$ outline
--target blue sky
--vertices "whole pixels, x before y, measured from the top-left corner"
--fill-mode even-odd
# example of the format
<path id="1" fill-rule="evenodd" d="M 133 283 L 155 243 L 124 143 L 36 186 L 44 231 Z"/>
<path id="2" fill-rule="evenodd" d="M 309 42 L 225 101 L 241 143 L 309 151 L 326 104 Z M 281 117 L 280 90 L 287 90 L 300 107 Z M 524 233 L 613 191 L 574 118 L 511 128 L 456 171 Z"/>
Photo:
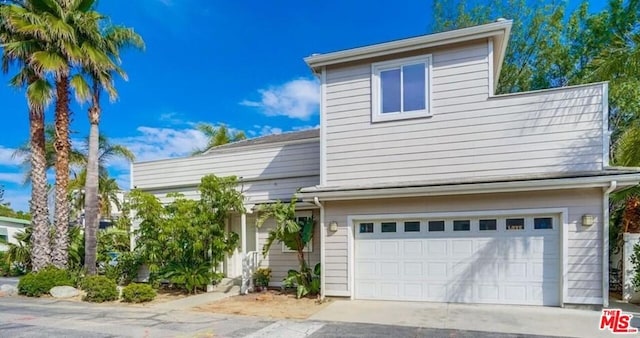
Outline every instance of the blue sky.
<path id="1" fill-rule="evenodd" d="M 233 128 L 245 130 L 251 137 L 318 126 L 318 84 L 302 59 L 313 53 L 322 53 L 423 34 L 428 31 L 431 21 L 431 1 L 368 1 L 365 6 L 361 1 L 334 0 L 322 1 L 283 1 L 137 0 L 100 1 L 100 9 L 116 23 L 134 27 L 144 38 L 147 48 L 145 52 L 126 52 L 123 56 L 123 65 L 129 76 L 129 82 L 118 81 L 119 100 L 113 103 L 104 102 L 101 132 L 114 141 L 130 147 L 140 161 L 182 156 L 205 144 L 206 140 L 193 126 L 199 122 L 224 123 Z M 5 123 L 0 138 L 0 184 L 6 188 L 4 200 L 17 209 L 27 210 L 30 188 L 21 184 L 23 172 L 18 159 L 11 159 L 12 152 L 28 138 L 28 122 L 23 92 L 1 85 L 0 90 L 0 106 Z M 88 133 L 87 108 L 75 105 L 73 109 L 74 142 L 80 142 Z M 115 161 L 110 170 L 124 189 L 129 187 L 129 164 Z M 592 1 L 592 10 L 604 7 L 602 1 Z M 7 83 L 9 77 L 0 75 L 0 83 Z M 53 117 L 49 110 L 48 119 Z"/>

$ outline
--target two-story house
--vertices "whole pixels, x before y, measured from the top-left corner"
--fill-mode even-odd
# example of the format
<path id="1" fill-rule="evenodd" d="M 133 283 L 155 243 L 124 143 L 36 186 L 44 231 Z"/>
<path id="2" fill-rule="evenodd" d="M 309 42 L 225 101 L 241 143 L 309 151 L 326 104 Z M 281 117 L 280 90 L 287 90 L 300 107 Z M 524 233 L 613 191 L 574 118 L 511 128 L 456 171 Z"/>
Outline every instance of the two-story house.
<path id="1" fill-rule="evenodd" d="M 241 176 L 249 213 L 230 220 L 229 229 L 241 233 L 242 248 L 226 262 L 228 275 L 240 275 L 239 263 L 246 253 L 262 248 L 269 227 L 255 229 L 255 205 L 288 199 L 300 188 L 302 213 L 312 214 L 319 220 L 310 254 L 312 262 L 322 262 L 322 295 L 366 299 L 563 306 L 567 304 L 608 305 L 608 199 L 611 192 L 638 184 L 640 177 L 638 170 L 609 167 L 607 84 L 603 83 L 505 95 L 494 95 L 512 23 L 503 19 L 495 23 L 324 54 L 316 54 L 304 59 L 321 81 L 320 130 L 269 136 L 213 148 L 203 156 L 134 164 L 131 184 L 160 196 L 176 190 L 197 198 L 195 190 L 201 176 L 209 173 Z M 261 264 L 272 267 L 276 283 L 296 264 L 295 254 L 275 245 Z"/>

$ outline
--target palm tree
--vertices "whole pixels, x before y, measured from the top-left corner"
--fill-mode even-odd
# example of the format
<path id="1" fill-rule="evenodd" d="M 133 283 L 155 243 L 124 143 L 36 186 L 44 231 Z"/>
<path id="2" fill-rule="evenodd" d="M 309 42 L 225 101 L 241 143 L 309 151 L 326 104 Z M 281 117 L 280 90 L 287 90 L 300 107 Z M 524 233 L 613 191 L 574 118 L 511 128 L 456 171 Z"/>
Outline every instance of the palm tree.
<path id="1" fill-rule="evenodd" d="M 88 113 L 90 124 L 89 142 L 87 162 L 84 205 L 85 213 L 85 266 L 88 274 L 96 274 L 97 242 L 97 231 L 99 226 L 100 210 L 100 158 L 106 153 L 99 154 L 100 143 L 99 124 L 101 113 L 101 105 L 100 101 L 102 92 L 106 91 L 112 100 L 117 99 L 117 92 L 113 83 L 114 74 L 118 74 L 126 80 L 126 73 L 119 67 L 120 61 L 120 52 L 123 48 L 132 47 L 144 50 L 144 43 L 142 39 L 133 29 L 120 26 L 109 26 L 105 29 L 91 30 L 79 35 L 82 46 L 101 53 L 106 58 L 98 62 L 90 57 L 83 59 L 82 67 L 84 72 L 90 80 L 91 84 L 89 93 L 91 104 Z M 117 187 L 115 181 L 103 180 L 103 189 Z M 95 4 L 95 0 L 84 1 L 92 8 Z M 103 205 L 111 204 L 107 201 L 103 200 Z M 129 159 L 133 161 L 133 154 L 130 154 Z"/>
<path id="2" fill-rule="evenodd" d="M 19 69 L 18 74 L 11 80 L 11 84 L 16 87 L 26 87 L 29 112 L 30 138 L 30 163 L 32 182 L 30 212 L 32 216 L 33 232 L 29 239 L 29 244 L 34 248 L 30 251 L 30 264 L 35 271 L 47 266 L 50 262 L 49 223 L 48 215 L 47 198 L 46 160 L 45 137 L 45 123 L 44 114 L 45 108 L 53 98 L 52 86 L 44 77 L 41 71 L 42 54 L 36 54 L 43 49 L 41 43 L 34 39 L 35 35 L 44 33 L 41 29 L 37 29 L 29 24 L 39 19 L 35 13 L 35 8 L 29 0 L 23 4 L 0 4 L 0 43 L 3 49 L 2 62 L 3 72 L 8 72 L 11 64 L 17 65 Z"/>
<path id="3" fill-rule="evenodd" d="M 48 123 L 45 127 L 45 147 L 46 169 L 48 171 L 54 167 L 56 162 L 55 139 L 55 127 Z M 19 158 L 23 159 L 22 164 L 26 171 L 25 175 L 24 184 L 30 183 L 32 174 L 30 167 L 30 160 L 31 150 L 30 141 L 26 141 L 14 151 L 11 158 Z M 86 162 L 86 155 L 81 150 L 72 147 L 70 151 L 70 164 L 77 166 L 84 166 Z"/>
<path id="4" fill-rule="evenodd" d="M 208 139 L 208 143 L 206 147 L 202 149 L 197 149 L 192 152 L 192 155 L 197 155 L 201 154 L 205 152 L 210 148 L 246 139 L 246 134 L 242 131 L 233 131 L 228 128 L 225 124 L 220 124 L 217 126 L 211 124 L 205 123 L 199 123 L 196 127 L 199 131 L 203 133 Z"/>
<path id="5" fill-rule="evenodd" d="M 55 225 L 56 231 L 53 240 L 52 263 L 59 267 L 65 267 L 67 260 L 69 213 L 70 206 L 67 197 L 67 189 L 69 181 L 70 146 L 69 133 L 70 112 L 69 108 L 71 88 L 75 89 L 76 97 L 81 101 L 89 98 L 89 89 L 81 74 L 71 75 L 75 65 L 90 65 L 94 68 L 99 69 L 112 65 L 111 60 L 101 50 L 80 42 L 79 37 L 96 36 L 100 34 L 99 24 L 103 17 L 93 10 L 95 0 L 72 1 L 26 0 L 14 4 L 4 5 L 10 14 L 7 26 L 14 35 L 18 35 L 23 43 L 22 49 L 14 49 L 30 66 L 38 78 L 44 79 L 47 74 L 51 75 L 55 83 L 55 148 L 56 152 L 55 165 L 56 170 L 55 201 Z"/>

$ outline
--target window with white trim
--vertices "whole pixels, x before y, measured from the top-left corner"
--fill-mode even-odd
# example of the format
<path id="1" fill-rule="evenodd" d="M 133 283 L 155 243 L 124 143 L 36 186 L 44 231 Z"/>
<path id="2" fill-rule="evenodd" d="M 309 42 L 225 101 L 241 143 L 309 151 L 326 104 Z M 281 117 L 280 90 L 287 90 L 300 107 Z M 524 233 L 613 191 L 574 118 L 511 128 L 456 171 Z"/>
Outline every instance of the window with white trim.
<path id="1" fill-rule="evenodd" d="M 312 219 L 312 212 L 310 211 L 299 211 L 297 212 L 296 213 L 296 222 L 300 223 Z M 282 252 L 285 253 L 295 253 L 298 251 L 294 250 L 293 250 L 286 246 L 284 242 L 281 242 L 282 248 Z M 313 236 L 312 238 L 309 242 L 304 248 L 304 252 L 312 252 L 312 250 Z"/>
<path id="2" fill-rule="evenodd" d="M 378 122 L 430 116 L 431 100 L 431 55 L 381 62 L 372 64 L 372 122 Z"/>

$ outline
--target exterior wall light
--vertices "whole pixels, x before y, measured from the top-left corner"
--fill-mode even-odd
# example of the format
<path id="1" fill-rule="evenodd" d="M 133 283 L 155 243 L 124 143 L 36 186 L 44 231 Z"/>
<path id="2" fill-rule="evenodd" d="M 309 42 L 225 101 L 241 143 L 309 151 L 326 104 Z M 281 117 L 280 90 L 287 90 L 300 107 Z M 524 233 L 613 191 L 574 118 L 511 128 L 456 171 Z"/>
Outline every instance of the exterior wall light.
<path id="1" fill-rule="evenodd" d="M 582 225 L 586 227 L 587 227 L 591 226 L 595 224 L 595 216 L 590 214 L 586 214 L 582 216 Z"/>
<path id="2" fill-rule="evenodd" d="M 337 232 L 338 230 L 338 223 L 335 221 L 331 221 L 329 224 L 329 231 L 333 232 Z"/>

